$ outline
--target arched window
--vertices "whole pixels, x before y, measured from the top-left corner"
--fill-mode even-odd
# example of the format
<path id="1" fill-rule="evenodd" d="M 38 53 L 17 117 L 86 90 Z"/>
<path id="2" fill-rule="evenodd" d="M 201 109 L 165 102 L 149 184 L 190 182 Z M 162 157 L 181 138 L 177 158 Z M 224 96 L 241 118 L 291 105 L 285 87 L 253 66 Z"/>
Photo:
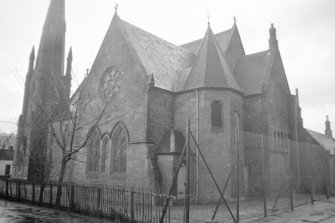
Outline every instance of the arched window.
<path id="1" fill-rule="evenodd" d="M 101 156 L 101 166 L 100 170 L 101 172 L 105 172 L 106 168 L 107 151 L 108 138 L 106 135 L 103 139 L 102 143 Z"/>
<path id="2" fill-rule="evenodd" d="M 100 137 L 99 133 L 97 129 L 94 129 L 87 143 L 87 170 L 88 172 L 95 171 L 99 171 L 99 167 L 100 151 Z"/>
<path id="3" fill-rule="evenodd" d="M 128 136 L 127 132 L 125 128 L 122 124 L 117 124 L 112 133 L 111 138 L 111 173 L 116 172 L 126 172 L 126 164 L 127 154 L 128 140 Z"/>
<path id="4" fill-rule="evenodd" d="M 211 123 L 213 127 L 222 127 L 222 107 L 220 101 L 213 101 L 211 104 Z"/>

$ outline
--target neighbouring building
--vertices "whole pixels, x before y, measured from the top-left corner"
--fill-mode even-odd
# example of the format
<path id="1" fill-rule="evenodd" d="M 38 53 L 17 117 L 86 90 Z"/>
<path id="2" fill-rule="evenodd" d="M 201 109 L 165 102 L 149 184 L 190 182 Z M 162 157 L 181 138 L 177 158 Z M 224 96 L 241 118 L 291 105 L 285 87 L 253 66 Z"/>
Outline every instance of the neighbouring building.
<path id="1" fill-rule="evenodd" d="M 14 153 L 13 146 L 11 145 L 4 149 L 0 149 L 0 177 L 10 177 L 11 173 L 11 169 L 13 161 L 13 157 Z"/>
<path id="2" fill-rule="evenodd" d="M 289 185 L 291 168 L 295 176 L 300 175 L 299 157 L 301 148 L 299 142 L 302 129 L 298 94 L 291 93 L 279 49 L 275 28 L 272 23 L 269 30 L 269 44 L 266 50 L 246 55 L 236 22 L 228 30 L 214 34 L 209 23 L 203 38 L 178 46 L 164 40 L 121 19 L 116 11 L 90 71 L 86 76 L 84 94 L 92 99 L 84 102 L 77 101 L 76 92 L 70 100 L 72 49 L 69 53 L 66 72 L 64 74 L 65 30 L 65 0 L 51 0 L 41 39 L 36 61 L 34 49 L 31 54 L 25 89 L 23 109 L 19 122 L 13 175 L 17 178 L 33 180 L 43 180 L 46 176 L 52 180 L 57 179 L 59 154 L 45 117 L 55 117 L 72 104 L 81 102 L 78 120 L 84 124 L 92 108 L 104 102 L 100 92 L 111 92 L 115 87 L 112 79 L 119 74 L 123 75 L 120 88 L 112 102 L 115 109 L 107 111 L 108 117 L 103 117 L 99 125 L 93 130 L 88 124 L 84 126 L 76 143 L 81 144 L 87 133 L 93 131 L 88 140 L 85 148 L 75 155 L 66 172 L 65 180 L 78 183 L 138 185 L 160 189 L 164 192 L 168 191 L 182 150 L 187 137 L 186 132 L 187 120 L 191 122 L 190 129 L 197 137 L 200 147 L 219 184 L 223 185 L 239 153 L 240 173 L 240 190 L 243 196 L 260 194 L 262 189 L 260 176 L 265 173 L 270 191 L 278 191 L 282 185 Z M 218 194 L 214 184 L 204 168 L 204 163 L 200 161 L 198 167 L 194 152 L 191 159 L 191 178 L 197 182 L 192 185 L 191 193 L 200 201 L 208 201 L 217 200 Z M 178 175 L 177 191 L 182 193 L 184 189 L 185 175 L 185 166 Z M 230 197 L 235 197 L 237 178 L 232 178 L 226 193 Z M 51 175 L 46 175 L 45 166 L 47 161 L 53 163 Z M 62 92 L 63 103 L 57 102 L 56 91 Z M 309 142 L 320 145 L 315 139 Z"/>

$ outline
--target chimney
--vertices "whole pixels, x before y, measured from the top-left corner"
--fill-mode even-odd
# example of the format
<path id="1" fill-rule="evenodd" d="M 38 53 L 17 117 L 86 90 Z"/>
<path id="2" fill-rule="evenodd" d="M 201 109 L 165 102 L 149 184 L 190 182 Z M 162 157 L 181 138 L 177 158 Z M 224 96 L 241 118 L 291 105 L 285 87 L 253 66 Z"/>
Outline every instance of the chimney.
<path id="1" fill-rule="evenodd" d="M 325 127 L 326 125 L 325 134 L 326 136 L 331 137 L 332 137 L 332 132 L 330 123 L 328 115 L 326 117 Z"/>
<path id="2" fill-rule="evenodd" d="M 272 50 L 277 50 L 278 48 L 278 42 L 276 36 L 276 28 L 275 28 L 273 23 L 271 23 L 271 26 L 269 30 L 270 37 L 269 40 L 269 49 Z"/>

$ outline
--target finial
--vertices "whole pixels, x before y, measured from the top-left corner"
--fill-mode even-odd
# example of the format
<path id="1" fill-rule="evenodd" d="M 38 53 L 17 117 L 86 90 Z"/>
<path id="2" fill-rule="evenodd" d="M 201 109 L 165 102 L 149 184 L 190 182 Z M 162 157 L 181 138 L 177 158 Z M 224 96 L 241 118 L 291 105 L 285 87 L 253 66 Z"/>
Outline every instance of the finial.
<path id="1" fill-rule="evenodd" d="M 234 24 L 236 24 L 237 20 L 236 17 L 233 17 Z"/>
<path id="2" fill-rule="evenodd" d="M 35 52 L 34 45 L 31 51 L 30 58 L 31 59 L 35 59 Z"/>
<path id="3" fill-rule="evenodd" d="M 73 59 L 72 54 L 72 47 L 70 47 L 70 48 L 67 59 L 70 60 L 72 60 Z"/>
<path id="4" fill-rule="evenodd" d="M 208 12 L 207 19 L 207 23 L 209 27 L 210 25 L 210 16 Z"/>
<path id="5" fill-rule="evenodd" d="M 326 121 L 329 121 L 329 117 L 330 116 L 326 115 Z"/>
<path id="6" fill-rule="evenodd" d="M 118 7 L 119 7 L 118 3 L 116 3 L 114 8 L 115 10 L 116 15 L 117 13 Z"/>

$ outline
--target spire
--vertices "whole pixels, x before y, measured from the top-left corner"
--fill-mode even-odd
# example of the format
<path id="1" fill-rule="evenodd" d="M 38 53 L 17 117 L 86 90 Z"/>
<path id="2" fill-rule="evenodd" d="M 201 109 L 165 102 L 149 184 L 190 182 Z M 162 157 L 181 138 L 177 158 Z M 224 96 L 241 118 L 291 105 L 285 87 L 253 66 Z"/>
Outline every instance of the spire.
<path id="1" fill-rule="evenodd" d="M 49 7 L 44 25 L 39 47 L 36 64 L 37 71 L 38 71 L 58 77 L 62 76 L 64 72 L 64 59 L 65 37 L 66 26 L 65 21 L 65 0 L 50 0 Z"/>
<path id="2" fill-rule="evenodd" d="M 72 56 L 72 47 L 70 47 L 70 48 L 67 59 L 67 65 L 66 72 L 65 76 L 71 78 L 72 62 L 73 57 Z"/>
<path id="3" fill-rule="evenodd" d="M 276 36 L 276 28 L 275 28 L 273 23 L 271 23 L 271 26 L 269 30 L 269 36 L 270 34 L 269 43 L 269 49 L 271 50 L 278 49 L 278 42 Z"/>
<path id="4" fill-rule="evenodd" d="M 34 45 L 33 47 L 30 54 L 29 61 L 28 75 L 29 75 L 31 76 L 33 72 L 33 68 L 35 59 L 35 52 Z"/>
<path id="5" fill-rule="evenodd" d="M 184 90 L 191 89 L 195 89 L 201 87 L 220 87 L 233 89 L 239 91 L 241 91 L 236 82 L 230 70 L 226 60 L 223 54 L 221 49 L 218 44 L 210 26 L 208 26 L 205 36 L 202 41 L 201 45 L 196 58 L 184 87 Z"/>
<path id="6" fill-rule="evenodd" d="M 24 124 L 26 117 L 28 102 L 30 92 L 30 88 L 31 78 L 33 74 L 33 69 L 35 58 L 35 54 L 34 45 L 33 47 L 30 54 L 29 59 L 29 64 L 28 71 L 26 76 L 24 92 L 23 106 L 22 111 L 21 123 L 19 124 Z"/>
<path id="7" fill-rule="evenodd" d="M 326 125 L 325 134 L 326 136 L 331 137 L 332 137 L 332 133 L 331 126 L 328 115 L 326 117 L 325 127 Z"/>

